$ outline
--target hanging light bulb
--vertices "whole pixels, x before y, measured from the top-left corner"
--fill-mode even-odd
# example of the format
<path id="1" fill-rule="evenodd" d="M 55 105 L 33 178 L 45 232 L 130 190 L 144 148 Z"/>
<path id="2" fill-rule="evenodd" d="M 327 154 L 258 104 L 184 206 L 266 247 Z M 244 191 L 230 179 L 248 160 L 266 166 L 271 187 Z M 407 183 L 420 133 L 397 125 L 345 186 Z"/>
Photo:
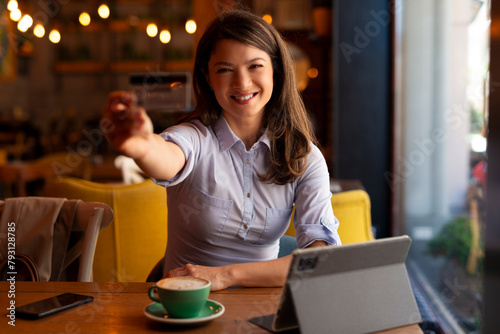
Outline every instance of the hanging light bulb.
<path id="1" fill-rule="evenodd" d="M 16 9 L 18 9 L 18 2 L 14 0 L 10 0 L 7 5 L 7 9 L 10 11 L 12 11 Z"/>
<path id="2" fill-rule="evenodd" d="M 18 22 L 21 18 L 22 14 L 20 10 L 17 8 L 10 12 L 10 17 L 12 21 Z"/>
<path id="3" fill-rule="evenodd" d="M 185 27 L 186 31 L 190 34 L 194 34 L 196 32 L 197 28 L 196 22 L 195 21 L 191 19 L 186 22 Z"/>
<path id="4" fill-rule="evenodd" d="M 49 33 L 49 39 L 52 43 L 56 44 L 60 42 L 61 38 L 61 36 L 58 30 L 54 29 Z"/>
<path id="5" fill-rule="evenodd" d="M 266 15 L 262 15 L 264 16 L 262 17 L 264 21 L 265 21 L 269 24 L 272 24 L 272 16 L 269 14 L 264 14 Z"/>
<path id="6" fill-rule="evenodd" d="M 33 24 L 33 20 L 30 15 L 26 14 L 19 21 L 17 26 L 18 30 L 22 32 L 26 32 L 32 25 Z"/>
<path id="7" fill-rule="evenodd" d="M 98 9 L 98 13 L 101 18 L 106 19 L 110 16 L 110 11 L 109 7 L 105 4 L 101 4 Z"/>
<path id="8" fill-rule="evenodd" d="M 34 35 L 39 38 L 42 38 L 45 34 L 45 30 L 43 26 L 44 25 L 39 24 L 35 25 L 35 26 L 33 30 Z"/>
<path id="9" fill-rule="evenodd" d="M 158 33 L 158 28 L 155 23 L 151 23 L 147 25 L 146 31 L 148 36 L 151 37 L 155 37 Z"/>
<path id="10" fill-rule="evenodd" d="M 91 19 L 90 15 L 86 12 L 82 12 L 79 17 L 79 22 L 84 26 L 88 26 L 90 24 L 91 20 Z"/>
<path id="11" fill-rule="evenodd" d="M 159 37 L 160 41 L 165 44 L 169 43 L 171 40 L 171 34 L 169 30 L 164 29 L 164 30 L 161 31 Z"/>

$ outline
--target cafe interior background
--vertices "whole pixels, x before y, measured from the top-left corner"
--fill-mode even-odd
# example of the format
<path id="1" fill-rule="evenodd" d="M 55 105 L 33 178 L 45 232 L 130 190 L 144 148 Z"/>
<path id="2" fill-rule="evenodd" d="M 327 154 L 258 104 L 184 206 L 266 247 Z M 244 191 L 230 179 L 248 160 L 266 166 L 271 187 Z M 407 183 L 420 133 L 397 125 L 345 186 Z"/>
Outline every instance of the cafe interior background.
<path id="1" fill-rule="evenodd" d="M 482 319 L 486 162 L 486 135 L 488 128 L 490 0 L 324 1 L 309 0 L 247 1 L 160 0 L 70 1 L 0 1 L 0 164 L 27 162 L 62 153 L 68 159 L 77 155 L 88 161 L 90 168 L 85 177 L 96 182 L 121 182 L 122 173 L 112 165 L 117 155 L 105 141 L 99 128 L 99 120 L 107 94 L 117 89 L 132 90 L 131 73 L 188 72 L 192 70 L 196 43 L 208 21 L 224 9 L 239 6 L 249 8 L 277 27 L 286 38 L 295 60 L 298 85 L 313 119 L 320 145 L 334 179 L 367 191 L 370 197 L 373 232 L 376 238 L 407 234 L 414 240 L 407 264 L 424 317 L 424 328 L 437 332 L 470 333 L 479 331 Z M 193 106 L 188 104 L 149 112 L 159 132 Z M 43 179 L 26 183 L 26 195 L 42 194 Z M 4 181 L 0 187 L 0 198 L 18 195 L 15 185 Z"/>

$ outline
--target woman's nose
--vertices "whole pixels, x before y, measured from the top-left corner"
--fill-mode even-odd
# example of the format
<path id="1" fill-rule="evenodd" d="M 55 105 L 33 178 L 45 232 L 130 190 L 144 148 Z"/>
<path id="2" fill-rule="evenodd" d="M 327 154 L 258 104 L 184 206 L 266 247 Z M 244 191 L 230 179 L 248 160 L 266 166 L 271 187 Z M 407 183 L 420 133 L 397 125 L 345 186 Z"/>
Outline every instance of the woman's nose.
<path id="1" fill-rule="evenodd" d="M 237 88 L 243 90 L 251 86 L 252 82 L 250 76 L 247 72 L 243 71 L 236 71 L 234 72 L 233 83 L 233 88 Z"/>

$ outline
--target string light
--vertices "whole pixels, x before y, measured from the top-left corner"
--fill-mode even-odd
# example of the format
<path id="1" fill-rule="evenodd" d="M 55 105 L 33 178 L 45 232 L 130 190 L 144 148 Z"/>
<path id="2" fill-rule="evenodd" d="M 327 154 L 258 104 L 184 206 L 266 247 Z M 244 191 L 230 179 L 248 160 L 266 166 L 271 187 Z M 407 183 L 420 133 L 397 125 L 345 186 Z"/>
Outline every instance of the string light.
<path id="1" fill-rule="evenodd" d="M 160 32 L 160 34 L 159 38 L 162 43 L 166 44 L 170 42 L 171 40 L 171 34 L 168 29 L 167 31 L 166 29 Z"/>
<path id="2" fill-rule="evenodd" d="M 35 26 L 33 30 L 34 35 L 39 38 L 42 38 L 45 34 L 45 30 L 43 26 L 44 25 L 39 24 L 35 25 Z"/>
<path id="3" fill-rule="evenodd" d="M 196 32 L 197 28 L 196 22 L 193 20 L 188 20 L 185 25 L 185 30 L 190 34 L 194 34 Z"/>
<path id="4" fill-rule="evenodd" d="M 148 36 L 151 37 L 155 37 L 158 33 L 158 28 L 155 23 L 151 23 L 147 25 L 146 31 Z"/>
<path id="5" fill-rule="evenodd" d="M 110 11 L 109 7 L 105 4 L 101 4 L 98 9 L 98 13 L 101 18 L 106 19 L 110 16 Z"/>
<path id="6" fill-rule="evenodd" d="M 18 2 L 14 0 L 10 0 L 7 5 L 7 9 L 10 11 L 12 11 L 16 9 L 18 9 Z"/>
<path id="7" fill-rule="evenodd" d="M 90 15 L 86 12 L 82 12 L 79 17 L 79 22 L 84 26 L 88 26 L 90 24 L 91 20 Z"/>
<path id="8" fill-rule="evenodd" d="M 10 14 L 10 17 L 12 21 L 18 22 L 21 18 L 22 14 L 20 10 L 17 8 L 13 10 L 12 10 Z"/>
<path id="9" fill-rule="evenodd" d="M 60 42 L 61 38 L 61 36 L 58 30 L 54 29 L 49 33 L 49 39 L 52 43 L 56 44 Z"/>
<path id="10" fill-rule="evenodd" d="M 13 21 L 18 22 L 17 27 L 21 32 L 25 32 L 33 26 L 33 18 L 29 15 L 25 15 L 20 11 L 18 1 L 14 0 L 9 0 L 6 7 L 10 12 L 10 19 Z M 147 25 L 146 32 L 149 37 L 155 37 L 159 34 L 160 41 L 165 44 L 171 42 L 172 38 L 171 32 L 167 29 L 163 29 L 160 33 L 158 27 L 154 22 Z M 102 2 L 98 7 L 97 12 L 100 18 L 105 19 L 110 18 L 110 9 L 108 5 Z M 92 20 L 88 12 L 82 12 L 77 19 L 82 26 L 89 26 Z M 33 28 L 33 33 L 36 37 L 41 38 L 45 36 L 46 32 L 45 28 L 41 23 L 37 23 Z M 185 26 L 186 33 L 193 34 L 197 31 L 197 23 L 192 19 L 186 21 Z M 48 35 L 49 40 L 53 43 L 59 43 L 61 39 L 61 33 L 56 29 L 52 29 Z M 271 15 L 267 14 L 263 17 L 267 22 L 271 23 L 272 19 Z"/>
<path id="11" fill-rule="evenodd" d="M 24 32 L 25 32 L 31 27 L 33 23 L 33 19 L 30 17 L 32 16 L 25 14 L 18 23 L 17 27 L 19 31 Z"/>

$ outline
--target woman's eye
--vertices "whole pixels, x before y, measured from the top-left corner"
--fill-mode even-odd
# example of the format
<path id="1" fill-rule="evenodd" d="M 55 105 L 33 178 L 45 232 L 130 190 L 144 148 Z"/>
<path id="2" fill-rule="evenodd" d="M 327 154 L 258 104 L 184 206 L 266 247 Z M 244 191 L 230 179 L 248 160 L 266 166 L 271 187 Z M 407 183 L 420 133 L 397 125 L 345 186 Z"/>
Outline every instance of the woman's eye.
<path id="1" fill-rule="evenodd" d="M 250 66 L 250 69 L 261 68 L 264 66 L 260 64 L 254 64 Z"/>
<path id="2" fill-rule="evenodd" d="M 216 73 L 224 73 L 229 72 L 229 69 L 227 68 L 220 68 L 216 70 Z"/>

